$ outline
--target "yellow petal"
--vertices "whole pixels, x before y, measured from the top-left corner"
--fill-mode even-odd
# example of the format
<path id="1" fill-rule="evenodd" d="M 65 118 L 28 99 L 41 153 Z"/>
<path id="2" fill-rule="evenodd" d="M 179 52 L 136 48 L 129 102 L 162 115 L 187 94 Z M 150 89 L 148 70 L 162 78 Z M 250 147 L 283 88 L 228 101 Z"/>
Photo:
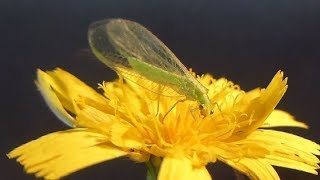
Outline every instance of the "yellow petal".
<path id="1" fill-rule="evenodd" d="M 275 145 L 282 144 L 287 146 L 292 147 L 298 150 L 300 150 L 304 152 L 308 152 L 316 155 L 320 155 L 320 145 L 307 139 L 305 139 L 296 135 L 279 131 L 271 130 L 261 130 L 261 129 L 254 132 L 247 137 L 247 140 L 254 140 L 258 142 L 261 141 L 261 142 L 270 143 Z"/>
<path id="2" fill-rule="evenodd" d="M 302 161 L 304 160 L 298 157 L 294 157 L 288 158 L 288 155 L 284 155 L 278 154 L 275 153 L 275 154 L 268 155 L 265 160 L 266 161 L 271 164 L 275 166 L 277 166 L 287 168 L 298 170 L 306 172 L 317 175 L 319 173 L 314 169 L 319 169 L 319 165 L 318 167 L 315 163 L 313 166 Z"/>
<path id="3" fill-rule="evenodd" d="M 59 119 L 65 123 L 70 126 L 73 126 L 75 120 L 64 108 L 56 94 L 54 90 L 52 89 L 51 84 L 53 83 L 53 79 L 48 75 L 44 72 L 38 69 L 38 74 L 37 72 L 38 78 L 36 84 L 39 90 L 45 101 L 51 110 Z"/>
<path id="4" fill-rule="evenodd" d="M 305 123 L 295 120 L 293 116 L 288 113 L 284 111 L 278 110 L 274 110 L 269 116 L 266 120 L 261 127 L 267 128 L 271 127 L 288 126 L 293 127 L 308 128 L 308 127 Z"/>
<path id="5" fill-rule="evenodd" d="M 316 174 L 318 173 L 314 170 L 319 168 L 318 163 L 320 162 L 318 158 L 314 155 L 320 155 L 320 145 L 317 144 L 311 141 L 295 135 L 283 132 L 276 131 L 272 130 L 259 130 L 252 133 L 246 140 L 248 142 L 254 142 L 261 145 L 267 147 L 270 152 L 266 154 L 264 159 L 268 162 L 273 165 L 294 169 L 311 173 Z"/>
<path id="6" fill-rule="evenodd" d="M 114 119 L 117 119 L 114 115 L 108 114 L 95 108 L 91 106 L 85 105 L 84 104 L 81 110 L 77 112 L 77 125 L 81 127 L 91 128 L 93 129 L 97 129 L 105 133 L 105 134 L 109 134 L 110 128 L 112 125 L 116 120 Z"/>
<path id="7" fill-rule="evenodd" d="M 256 89 L 252 91 L 247 96 L 245 95 L 242 100 L 244 104 L 248 104 L 246 105 L 240 104 L 238 105 L 243 106 L 241 111 L 247 115 L 242 118 L 240 114 L 238 121 L 238 126 L 235 130 L 234 136 L 229 140 L 232 141 L 243 138 L 261 126 L 274 109 L 284 94 L 287 88 L 287 78 L 283 79 L 283 72 L 279 71 L 274 77 L 266 89 Z M 258 95 L 260 90 L 260 97 Z"/>
<path id="8" fill-rule="evenodd" d="M 193 166 L 191 161 L 189 159 L 185 158 L 184 158 L 165 157 L 163 160 L 158 177 L 159 180 L 207 180 L 211 180 L 211 177 L 205 166 L 198 168 Z"/>
<path id="9" fill-rule="evenodd" d="M 49 71 L 45 72 L 38 70 L 38 79 L 36 83 L 39 88 L 41 93 L 45 99 L 47 103 L 50 108 L 58 117 L 60 119 L 68 125 L 73 127 L 75 124 L 75 118 L 72 118 L 77 116 L 77 112 L 81 109 L 83 105 L 89 105 L 99 110 L 106 112 L 113 113 L 113 108 L 110 107 L 106 98 L 105 98 L 90 87 L 69 73 L 61 69 L 58 68 L 53 71 Z M 72 113 L 71 117 L 68 112 Z"/>
<path id="10" fill-rule="evenodd" d="M 241 172 L 247 175 L 250 179 L 261 180 L 278 180 L 280 179 L 277 173 L 271 165 L 264 160 L 263 159 L 251 158 L 240 158 L 242 159 L 234 160 L 223 160 L 224 162 Z"/>
<path id="11" fill-rule="evenodd" d="M 70 100 L 81 101 L 85 101 L 86 104 L 91 104 L 95 107 L 101 107 L 102 105 L 106 105 L 106 100 L 103 96 L 98 93 L 93 89 L 77 78 L 71 74 L 59 68 L 58 68 L 53 71 L 49 71 L 45 72 L 53 79 L 54 79 L 54 83 L 50 85 L 52 86 L 52 87 L 57 93 L 59 95 L 64 99 L 70 101 Z M 74 113 L 76 113 L 71 107 L 69 108 L 67 107 L 68 110 Z M 74 102 L 68 102 L 72 104 Z M 106 107 L 102 107 L 103 109 Z"/>
<path id="12" fill-rule="evenodd" d="M 131 125 L 127 123 L 123 123 L 119 122 L 120 123 L 114 123 L 111 128 L 110 131 L 110 141 L 114 144 L 120 147 L 127 148 L 135 148 L 140 149 L 144 144 L 144 140 L 137 129 L 136 129 Z"/>
<path id="13" fill-rule="evenodd" d="M 69 174 L 81 169 L 98 163 L 116 158 L 128 154 L 108 144 L 107 137 L 101 134 L 83 129 L 73 129 L 68 131 L 57 132 L 44 136 L 38 139 L 25 144 L 15 149 L 8 154 L 8 158 L 17 158 L 17 161 L 25 167 L 27 173 L 35 173 L 37 177 L 43 177 L 46 179 L 58 179 Z"/>

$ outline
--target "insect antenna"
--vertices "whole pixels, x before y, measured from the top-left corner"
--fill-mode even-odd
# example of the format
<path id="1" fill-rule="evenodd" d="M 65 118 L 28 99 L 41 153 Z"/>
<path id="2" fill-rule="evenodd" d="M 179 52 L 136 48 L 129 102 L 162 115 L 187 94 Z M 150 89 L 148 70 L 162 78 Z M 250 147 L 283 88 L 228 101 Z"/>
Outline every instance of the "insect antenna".
<path id="1" fill-rule="evenodd" d="M 174 103 L 171 108 L 167 111 L 161 120 L 162 122 L 164 120 L 166 116 L 170 113 L 177 104 L 183 102 L 187 100 L 187 98 L 183 98 L 185 99 L 181 99 Z"/>
<path id="2" fill-rule="evenodd" d="M 157 104 L 156 117 L 159 115 L 160 107 L 160 102 L 161 94 L 159 93 L 157 97 Z M 158 88 L 160 93 L 160 86 Z"/>
<path id="3" fill-rule="evenodd" d="M 77 50 L 74 55 L 75 57 L 80 58 L 84 58 L 88 59 L 97 60 L 97 57 L 92 53 L 91 49 L 87 48 L 82 48 L 78 50 Z"/>

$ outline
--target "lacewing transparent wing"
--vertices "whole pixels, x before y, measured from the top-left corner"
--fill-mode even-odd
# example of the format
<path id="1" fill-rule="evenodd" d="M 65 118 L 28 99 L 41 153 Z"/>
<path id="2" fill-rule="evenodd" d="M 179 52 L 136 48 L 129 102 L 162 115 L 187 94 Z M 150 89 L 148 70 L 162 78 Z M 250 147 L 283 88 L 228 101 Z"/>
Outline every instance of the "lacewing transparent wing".
<path id="1" fill-rule="evenodd" d="M 212 106 L 207 95 L 207 89 L 196 80 L 187 69 L 170 50 L 159 39 L 143 26 L 135 22 L 122 19 L 106 19 L 108 20 L 97 21 L 90 25 L 88 33 L 88 38 L 91 49 L 98 59 L 122 76 L 126 79 L 130 80 L 147 89 L 152 90 L 146 80 L 169 87 L 191 100 L 196 100 L 205 107 Z"/>

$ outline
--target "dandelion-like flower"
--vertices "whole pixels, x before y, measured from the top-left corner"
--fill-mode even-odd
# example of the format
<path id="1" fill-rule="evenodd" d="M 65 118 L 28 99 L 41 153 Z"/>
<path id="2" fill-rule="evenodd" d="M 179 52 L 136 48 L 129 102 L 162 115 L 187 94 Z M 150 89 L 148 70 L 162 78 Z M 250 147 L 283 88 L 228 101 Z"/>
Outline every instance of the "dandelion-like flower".
<path id="1" fill-rule="evenodd" d="M 104 97 L 72 75 L 61 69 L 45 72 L 38 69 L 38 78 L 36 84 L 51 110 L 64 122 L 74 129 L 52 133 L 18 147 L 8 154 L 8 158 L 14 158 L 25 167 L 26 172 L 47 179 L 58 179 L 83 168 L 119 157 L 126 156 L 136 162 L 145 163 L 148 169 L 148 179 L 170 180 L 201 179 L 212 179 L 206 168 L 206 164 L 221 161 L 253 179 L 280 179 L 273 166 L 279 166 L 317 174 L 319 159 L 314 155 L 319 155 L 320 146 L 314 142 L 295 135 L 270 129 L 271 127 L 288 126 L 307 128 L 305 124 L 297 121 L 288 113 L 275 108 L 287 89 L 287 79 L 283 77 L 283 72 L 278 71 L 266 89 L 257 88 L 248 92 L 241 90 L 239 86 L 223 78 L 215 79 L 210 75 L 197 76 L 197 80 L 208 89 L 208 96 L 215 105 L 214 113 L 206 116 L 201 114 L 198 102 L 182 99 L 177 93 L 170 97 L 165 97 L 144 88 L 135 83 L 121 78 L 113 82 L 104 82 L 99 86 L 104 92 Z M 158 89 L 163 89 L 159 83 Z"/>

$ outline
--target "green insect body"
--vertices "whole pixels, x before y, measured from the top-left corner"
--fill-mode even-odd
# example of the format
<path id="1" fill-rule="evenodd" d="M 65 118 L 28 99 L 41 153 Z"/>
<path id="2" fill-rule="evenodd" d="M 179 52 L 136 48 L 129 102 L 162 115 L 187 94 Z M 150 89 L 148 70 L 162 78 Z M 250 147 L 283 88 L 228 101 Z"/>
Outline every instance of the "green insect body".
<path id="1" fill-rule="evenodd" d="M 182 94 L 188 99 L 197 101 L 201 104 L 202 110 L 202 114 L 207 115 L 212 111 L 212 105 L 207 94 L 207 89 L 193 77 L 187 69 L 176 57 L 158 38 L 145 28 L 139 24 L 131 21 L 120 19 L 108 19 L 93 23 L 90 26 L 88 34 L 89 43 L 93 53 L 95 54 L 98 59 L 122 76 L 130 80 L 139 79 L 146 79 L 159 84 L 167 86 Z M 139 84 L 139 85 L 148 89 L 144 84 Z"/>

